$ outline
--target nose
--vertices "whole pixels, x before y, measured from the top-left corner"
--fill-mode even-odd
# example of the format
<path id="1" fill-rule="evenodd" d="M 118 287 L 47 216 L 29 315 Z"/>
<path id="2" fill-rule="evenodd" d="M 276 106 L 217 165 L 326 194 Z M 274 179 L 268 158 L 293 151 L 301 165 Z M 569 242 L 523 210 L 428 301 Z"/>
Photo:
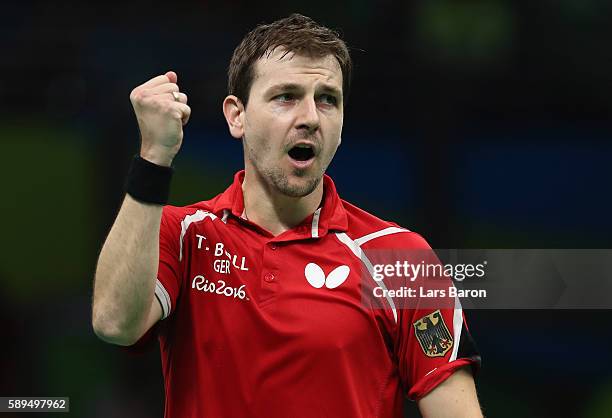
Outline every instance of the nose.
<path id="1" fill-rule="evenodd" d="M 317 131 L 320 125 L 320 120 L 318 111 L 314 97 L 313 98 L 301 100 L 299 105 L 297 109 L 298 113 L 296 124 L 296 128 L 299 130 L 306 130 L 310 134 L 311 134 Z"/>

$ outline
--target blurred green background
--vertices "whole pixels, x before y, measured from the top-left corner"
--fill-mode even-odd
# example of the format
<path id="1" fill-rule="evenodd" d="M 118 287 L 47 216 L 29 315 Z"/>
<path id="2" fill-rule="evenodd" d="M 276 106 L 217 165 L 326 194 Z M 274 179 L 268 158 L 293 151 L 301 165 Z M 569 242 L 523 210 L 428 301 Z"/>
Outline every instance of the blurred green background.
<path id="1" fill-rule="evenodd" d="M 612 90 L 611 3 L 603 0 L 514 2 L 509 0 L 347 1 L 288 1 L 281 4 L 235 0 L 226 2 L 188 1 L 176 4 L 135 1 L 121 4 L 28 1 L 3 3 L 0 71 L 2 178 L 1 218 L 0 315 L 4 330 L 0 347 L 0 396 L 70 396 L 72 417 L 147 417 L 163 415 L 163 384 L 157 347 L 138 354 L 102 343 L 92 333 L 90 323 L 92 281 L 97 255 L 121 202 L 123 181 L 131 156 L 138 150 L 138 134 L 128 98 L 132 87 L 171 68 L 179 74 L 179 86 L 188 94 L 193 113 L 176 166 L 171 202 L 178 205 L 211 198 L 230 184 L 234 172 L 242 167 L 241 145 L 228 135 L 221 112 L 229 57 L 242 36 L 256 24 L 299 11 L 341 31 L 351 48 L 355 62 L 353 87 L 345 118 L 343 143 L 329 171 L 344 199 L 423 234 L 434 248 L 612 248 L 612 198 L 610 192 L 612 149 L 610 117 Z M 610 311 L 475 311 L 467 312 L 470 328 L 484 356 L 478 385 L 482 406 L 489 417 L 612 417 L 612 384 Z M 407 403 L 407 416 L 419 416 L 413 404 Z"/>

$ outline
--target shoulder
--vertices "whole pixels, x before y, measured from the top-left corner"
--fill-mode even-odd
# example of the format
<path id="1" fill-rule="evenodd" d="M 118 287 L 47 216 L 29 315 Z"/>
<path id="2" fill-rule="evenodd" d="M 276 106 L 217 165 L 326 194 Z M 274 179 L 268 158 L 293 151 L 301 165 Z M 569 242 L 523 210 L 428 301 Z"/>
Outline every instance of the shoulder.
<path id="1" fill-rule="evenodd" d="M 346 210 L 348 222 L 348 227 L 347 236 L 358 245 L 364 249 L 371 248 L 400 248 L 423 249 L 430 249 L 429 244 L 420 234 L 391 221 L 384 220 L 342 199 L 342 204 Z"/>
<path id="2" fill-rule="evenodd" d="M 206 217 L 216 218 L 217 216 L 213 214 L 213 210 L 215 203 L 219 196 L 217 196 L 212 199 L 198 202 L 183 206 L 165 205 L 162 210 L 162 226 L 170 227 L 192 222 L 203 219 Z"/>

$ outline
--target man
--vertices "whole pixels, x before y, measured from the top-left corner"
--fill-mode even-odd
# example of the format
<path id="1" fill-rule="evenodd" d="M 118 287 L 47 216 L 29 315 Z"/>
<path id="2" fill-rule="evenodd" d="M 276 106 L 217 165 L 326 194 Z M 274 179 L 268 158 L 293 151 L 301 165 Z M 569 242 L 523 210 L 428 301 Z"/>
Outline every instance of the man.
<path id="1" fill-rule="evenodd" d="M 131 99 L 141 132 L 141 150 L 128 176 L 126 197 L 99 257 L 94 288 L 93 326 L 97 336 L 113 344 L 132 345 L 154 330 L 159 335 L 166 397 L 165 417 L 386 417 L 402 417 L 403 396 L 415 399 L 424 417 L 481 417 L 470 367 L 479 364 L 479 357 L 471 347 L 460 307 L 440 310 L 400 309 L 390 304 L 377 310 L 362 302 L 362 265 L 369 262 L 362 251 L 374 248 L 430 248 L 420 236 L 379 219 L 340 199 L 331 179 L 324 174 L 341 141 L 344 103 L 349 88 L 351 61 L 346 45 L 334 32 L 299 14 L 262 26 L 249 33 L 234 52 L 229 69 L 229 93 L 222 105 L 231 135 L 243 142 L 245 169 L 235 175 L 233 185 L 215 198 L 185 207 L 166 206 L 172 162 L 180 148 L 190 112 L 185 94 L 180 92 L 174 71 L 154 78 L 132 90 Z M 431 353 L 414 331 L 420 326 L 429 331 L 427 319 L 448 330 L 443 352 Z"/>

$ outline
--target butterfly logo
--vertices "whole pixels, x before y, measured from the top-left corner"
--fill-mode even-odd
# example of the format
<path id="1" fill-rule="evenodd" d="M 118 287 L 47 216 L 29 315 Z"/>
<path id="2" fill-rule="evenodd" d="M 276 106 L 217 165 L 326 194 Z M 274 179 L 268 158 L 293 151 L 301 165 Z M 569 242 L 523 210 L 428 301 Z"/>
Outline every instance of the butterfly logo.
<path id="1" fill-rule="evenodd" d="M 329 289 L 333 289 L 345 282 L 349 275 L 350 269 L 348 266 L 344 265 L 337 267 L 326 276 L 322 268 L 317 263 L 309 263 L 305 268 L 305 276 L 309 284 L 316 288 L 321 288 L 325 285 Z"/>

